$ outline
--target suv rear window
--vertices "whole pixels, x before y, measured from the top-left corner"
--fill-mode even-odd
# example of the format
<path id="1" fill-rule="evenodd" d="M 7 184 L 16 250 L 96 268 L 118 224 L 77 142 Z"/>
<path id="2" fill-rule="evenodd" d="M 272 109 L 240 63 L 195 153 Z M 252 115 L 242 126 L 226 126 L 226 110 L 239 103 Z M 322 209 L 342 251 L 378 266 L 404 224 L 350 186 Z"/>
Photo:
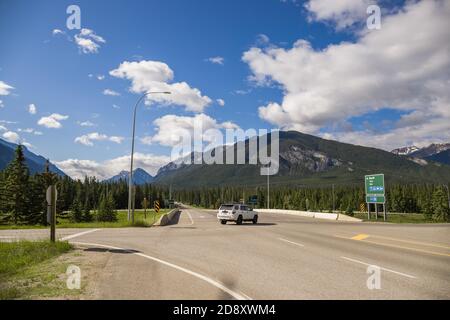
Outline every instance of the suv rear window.
<path id="1" fill-rule="evenodd" d="M 220 208 L 220 210 L 231 210 L 233 209 L 233 205 L 222 205 Z"/>

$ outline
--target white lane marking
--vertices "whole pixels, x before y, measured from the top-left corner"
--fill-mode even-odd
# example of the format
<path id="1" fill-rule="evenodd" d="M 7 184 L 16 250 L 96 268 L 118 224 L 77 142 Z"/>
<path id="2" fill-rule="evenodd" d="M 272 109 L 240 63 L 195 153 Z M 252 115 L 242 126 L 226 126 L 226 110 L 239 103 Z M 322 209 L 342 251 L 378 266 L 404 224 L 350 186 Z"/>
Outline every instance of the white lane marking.
<path id="1" fill-rule="evenodd" d="M 381 267 L 380 268 L 380 269 L 385 271 L 400 275 L 405 277 L 413 279 L 417 279 L 417 277 L 404 273 Z M 354 259 L 342 256 L 340 257 L 343 258 L 343 259 L 357 263 L 362 264 L 368 266 L 373 265 L 375 264 L 371 264 L 367 263 Z"/>
<path id="2" fill-rule="evenodd" d="M 91 230 L 90 230 L 74 234 L 61 238 L 62 241 L 64 241 L 87 234 L 100 230 L 101 229 L 93 229 Z"/>
<path id="3" fill-rule="evenodd" d="M 174 264 L 160 259 L 155 257 L 150 256 L 139 252 L 135 252 L 122 248 L 106 245 L 94 243 L 72 242 L 75 244 L 92 246 L 96 246 L 118 250 L 128 251 L 133 254 L 155 261 L 183 272 L 198 278 L 214 286 L 227 293 L 231 296 L 238 300 L 247 300 L 251 298 L 246 295 L 236 292 L 228 288 L 222 284 L 210 278 L 190 270 Z"/>
<path id="4" fill-rule="evenodd" d="M 194 223 L 194 221 L 192 217 L 189 212 L 189 211 L 186 210 L 186 212 L 191 222 L 190 225 L 193 225 Z"/>
<path id="5" fill-rule="evenodd" d="M 304 247 L 304 245 L 296 242 L 291 241 L 286 239 L 280 238 L 278 238 L 278 240 L 286 242 L 292 244 L 299 246 Z"/>

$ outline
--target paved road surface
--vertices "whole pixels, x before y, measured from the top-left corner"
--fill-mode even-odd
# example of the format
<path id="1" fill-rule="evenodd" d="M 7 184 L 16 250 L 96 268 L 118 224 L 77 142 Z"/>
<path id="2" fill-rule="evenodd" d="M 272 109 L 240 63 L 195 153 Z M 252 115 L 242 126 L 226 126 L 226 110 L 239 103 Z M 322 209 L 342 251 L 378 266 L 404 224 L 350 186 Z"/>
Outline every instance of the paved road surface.
<path id="1" fill-rule="evenodd" d="M 177 225 L 146 229 L 135 228 L 113 229 L 60 229 L 58 236 L 83 246 L 88 250 L 111 250 L 113 254 L 104 268 L 96 290 L 96 298 L 120 299 L 450 299 L 450 226 L 441 224 L 416 225 L 325 221 L 288 215 L 265 214 L 260 217 L 258 225 L 246 224 L 238 226 L 234 224 L 220 225 L 212 211 L 187 208 L 182 210 Z M 0 240 L 47 236 L 48 230 L 2 230 L 0 234 Z M 375 265 L 381 268 L 381 290 L 368 290 L 367 285 L 367 265 Z"/>

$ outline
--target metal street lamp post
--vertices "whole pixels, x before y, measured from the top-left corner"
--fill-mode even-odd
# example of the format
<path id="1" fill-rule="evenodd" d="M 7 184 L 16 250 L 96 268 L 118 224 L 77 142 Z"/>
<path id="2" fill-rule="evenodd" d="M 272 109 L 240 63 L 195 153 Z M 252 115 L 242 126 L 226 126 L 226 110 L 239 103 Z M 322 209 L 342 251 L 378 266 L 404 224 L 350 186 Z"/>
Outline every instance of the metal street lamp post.
<path id="1" fill-rule="evenodd" d="M 130 164 L 129 181 L 129 185 L 128 208 L 128 221 L 130 221 L 130 219 L 133 224 L 134 222 L 134 206 L 132 206 L 133 198 L 134 200 L 133 183 L 133 168 L 134 148 L 135 132 L 136 114 L 137 108 L 139 104 L 147 95 L 154 94 L 171 94 L 171 92 L 146 92 L 138 99 L 134 107 L 133 119 L 132 134 L 132 140 L 131 159 Z"/>

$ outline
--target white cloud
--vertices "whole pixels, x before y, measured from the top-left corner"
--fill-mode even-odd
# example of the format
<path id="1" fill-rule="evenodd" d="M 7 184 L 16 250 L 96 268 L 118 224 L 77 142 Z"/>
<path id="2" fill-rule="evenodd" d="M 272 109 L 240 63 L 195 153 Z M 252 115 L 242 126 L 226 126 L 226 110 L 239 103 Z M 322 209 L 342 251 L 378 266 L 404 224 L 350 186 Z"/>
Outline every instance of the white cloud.
<path id="1" fill-rule="evenodd" d="M 224 106 L 225 105 L 225 101 L 222 99 L 217 99 L 216 101 L 220 106 Z"/>
<path id="2" fill-rule="evenodd" d="M 30 104 L 28 107 L 28 112 L 33 115 L 35 115 L 37 111 L 37 109 L 35 105 L 36 104 Z"/>
<path id="3" fill-rule="evenodd" d="M 110 71 L 110 75 L 119 78 L 131 80 L 132 84 L 130 89 L 132 93 L 159 92 L 163 92 L 170 91 L 171 95 L 163 94 L 151 94 L 146 97 L 146 104 L 159 103 L 170 105 L 170 104 L 184 106 L 189 111 L 202 112 L 206 106 L 212 102 L 210 98 L 201 94 L 200 90 L 191 87 L 185 82 L 168 83 L 173 80 L 174 74 L 167 64 L 157 61 L 149 61 L 143 60 L 138 62 L 131 62 L 125 61 L 119 65 L 117 69 Z"/>
<path id="4" fill-rule="evenodd" d="M 234 93 L 234 94 L 241 95 L 246 95 L 250 93 L 251 93 L 251 89 L 246 90 L 238 89 L 239 90 L 235 90 Z"/>
<path id="5" fill-rule="evenodd" d="M 83 127 L 92 127 L 96 125 L 90 121 L 84 121 L 82 122 L 78 121 L 77 124 Z"/>
<path id="6" fill-rule="evenodd" d="M 100 44 L 106 43 L 106 41 L 100 36 L 96 35 L 94 31 L 90 29 L 82 28 L 84 29 L 81 29 L 80 33 L 74 36 L 75 43 L 77 44 L 80 51 L 81 52 L 86 54 L 93 53 L 97 53 L 99 48 L 100 48 Z"/>
<path id="7" fill-rule="evenodd" d="M 304 6 L 310 13 L 309 17 L 310 21 L 322 21 L 331 22 L 335 24 L 338 30 L 351 26 L 359 21 L 365 20 L 368 17 L 366 12 L 368 5 L 377 3 L 376 1 L 368 0 L 310 0 Z"/>
<path id="8" fill-rule="evenodd" d="M 97 79 L 100 80 L 100 81 L 105 79 L 105 76 L 103 75 L 97 75 Z"/>
<path id="9" fill-rule="evenodd" d="M 57 113 L 54 113 L 49 116 L 45 117 L 43 117 L 38 121 L 38 125 L 40 125 L 49 128 L 53 128 L 57 129 L 62 127 L 62 125 L 60 121 L 65 120 L 66 120 L 70 117 L 66 115 L 62 115 Z"/>
<path id="10" fill-rule="evenodd" d="M 54 163 L 67 174 L 73 178 L 78 179 L 82 179 L 86 176 L 96 176 L 99 180 L 107 179 L 117 174 L 123 170 L 129 170 L 130 160 L 130 155 L 99 162 L 88 160 L 69 159 L 62 161 L 58 161 Z M 147 171 L 150 175 L 155 175 L 160 167 L 166 164 L 170 161 L 170 157 L 161 155 L 134 153 L 134 168 L 141 168 Z"/>
<path id="11" fill-rule="evenodd" d="M 0 95 L 9 95 L 11 90 L 15 88 L 2 81 L 0 81 Z"/>
<path id="12" fill-rule="evenodd" d="M 57 35 L 61 35 L 66 33 L 59 29 L 53 29 L 52 34 L 52 35 L 56 36 Z"/>
<path id="13" fill-rule="evenodd" d="M 19 143 L 20 141 L 20 137 L 16 132 L 10 131 L 5 131 L 7 132 L 3 133 L 2 137 L 8 141 L 14 143 Z"/>
<path id="14" fill-rule="evenodd" d="M 115 109 L 120 109 L 120 106 L 119 106 L 115 104 L 114 103 L 112 107 Z"/>
<path id="15" fill-rule="evenodd" d="M 82 144 L 86 146 L 92 146 L 94 145 L 93 141 L 110 141 L 119 144 L 121 144 L 124 139 L 123 137 L 115 136 L 108 136 L 105 134 L 101 134 L 97 132 L 93 132 L 85 135 L 80 136 L 75 138 L 74 142 Z"/>
<path id="16" fill-rule="evenodd" d="M 0 131 L 7 131 L 8 130 L 5 126 L 1 125 L 0 126 Z"/>
<path id="17" fill-rule="evenodd" d="M 4 105 L 2 100 L 0 100 L 0 108 L 4 108 Z"/>
<path id="18" fill-rule="evenodd" d="M 113 96 L 120 96 L 120 93 L 117 92 L 113 90 L 109 89 L 105 89 L 103 92 L 104 95 Z"/>
<path id="19" fill-rule="evenodd" d="M 404 132 L 413 131 L 421 135 L 414 135 L 416 144 L 426 140 L 450 140 L 450 93 L 448 89 L 450 82 L 450 19 L 450 2 L 432 1 L 423 1 L 416 3 L 409 3 L 400 13 L 384 16 L 382 29 L 361 34 L 355 43 L 344 42 L 332 45 L 320 50 L 314 50 L 306 40 L 297 40 L 291 49 L 273 48 L 262 49 L 254 47 L 243 54 L 243 61 L 248 63 L 252 72 L 251 78 L 258 84 L 265 85 L 275 83 L 282 86 L 284 93 L 283 102 L 272 102 L 259 108 L 259 114 L 261 118 L 284 129 L 292 129 L 317 134 L 322 129 L 335 123 L 387 107 L 411 114 L 403 116 L 398 125 L 403 127 Z M 352 132 L 352 140 L 361 144 L 368 143 L 364 132 Z M 407 134 L 394 136 L 396 145 L 404 145 L 408 140 Z M 372 142 L 377 140 L 374 132 L 371 136 Z M 380 146 L 385 140 L 380 136 Z M 335 136 L 347 136 L 335 133 Z"/>
<path id="20" fill-rule="evenodd" d="M 257 45 L 265 45 L 269 43 L 270 42 L 270 38 L 267 35 L 263 34 L 259 34 L 257 35 L 257 39 L 256 41 Z"/>
<path id="21" fill-rule="evenodd" d="M 216 57 L 211 57 L 205 60 L 211 63 L 216 64 L 223 65 L 224 63 L 224 58 L 220 56 L 214 56 Z"/>
<path id="22" fill-rule="evenodd" d="M 142 143 L 147 144 L 158 143 L 165 146 L 175 146 L 181 142 L 182 137 L 188 135 L 193 138 L 194 126 L 197 125 L 201 125 L 203 132 L 203 141 L 210 142 L 214 139 L 208 134 L 207 130 L 212 129 L 216 129 L 220 130 L 230 128 L 238 128 L 240 127 L 230 121 L 226 122 L 220 123 L 215 119 L 205 114 L 201 113 L 191 117 L 187 116 L 168 115 L 158 118 L 153 122 L 156 127 L 156 135 L 141 138 Z"/>

